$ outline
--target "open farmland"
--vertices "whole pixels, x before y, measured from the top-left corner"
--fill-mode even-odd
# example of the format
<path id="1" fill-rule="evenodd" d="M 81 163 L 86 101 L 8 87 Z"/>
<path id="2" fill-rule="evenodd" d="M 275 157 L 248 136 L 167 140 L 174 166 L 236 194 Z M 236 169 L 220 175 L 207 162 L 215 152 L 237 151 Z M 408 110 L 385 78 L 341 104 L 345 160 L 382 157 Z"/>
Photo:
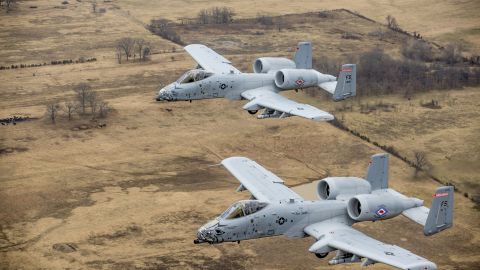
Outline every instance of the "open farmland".
<path id="1" fill-rule="evenodd" d="M 197 228 L 214 217 L 236 200 L 250 197 L 247 193 L 235 193 L 238 182 L 217 164 L 228 156 L 245 156 L 255 160 L 283 178 L 289 186 L 298 186 L 331 175 L 364 175 L 370 155 L 383 150 L 327 123 L 316 123 L 298 118 L 258 120 L 241 110 L 244 101 L 213 100 L 173 103 L 157 103 L 153 99 L 158 86 L 168 83 L 195 64 L 179 45 L 151 34 L 144 26 L 153 18 L 164 17 L 172 20 L 195 16 L 193 12 L 207 6 L 201 1 L 157 2 L 142 5 L 132 1 L 98 2 L 98 8 L 106 8 L 105 14 L 92 13 L 91 1 L 72 1 L 67 5 L 51 1 L 20 1 L 17 9 L 0 17 L 1 33 L 0 65 L 49 62 L 54 60 L 96 57 L 97 61 L 77 64 L 55 65 L 0 71 L 0 119 L 15 115 L 29 116 L 32 120 L 0 127 L 0 269 L 319 269 L 333 269 L 307 251 L 314 239 L 308 238 L 291 241 L 282 237 L 210 246 L 192 244 Z M 444 176 L 463 189 L 478 190 L 478 119 L 478 87 L 464 90 L 426 93 L 409 102 L 397 96 L 354 99 L 345 103 L 357 106 L 353 112 L 341 112 L 342 104 L 311 97 L 302 92 L 291 92 L 286 96 L 330 111 L 349 126 L 384 144 L 390 144 L 408 155 L 417 147 L 427 153 L 435 173 Z M 336 17 L 325 20 L 313 19 L 303 23 L 291 17 L 292 25 L 281 30 L 265 28 L 241 31 L 237 29 L 202 29 L 198 33 L 185 27 L 178 30 L 186 42 L 204 42 L 222 53 L 243 71 L 249 71 L 254 58 L 264 54 L 289 56 L 298 39 L 313 40 L 316 55 L 329 53 L 340 56 L 381 46 L 394 55 L 400 42 L 394 38 L 383 41 L 369 38 L 368 33 L 383 27 L 338 10 Z M 479 212 L 472 201 L 456 193 L 454 229 L 429 238 L 424 237 L 419 226 L 402 217 L 383 222 L 357 224 L 356 228 L 382 241 L 402 246 L 437 263 L 443 269 L 476 269 L 480 261 Z M 52 101 L 62 102 L 74 98 L 73 87 L 86 81 L 113 108 L 108 117 L 92 121 L 88 118 L 76 116 L 71 122 L 62 114 L 54 126 L 45 115 L 45 105 Z M 417 11 L 403 3 L 377 13 L 386 3 L 376 7 L 366 1 L 354 2 L 354 7 L 328 1 L 306 1 L 304 8 L 294 4 L 282 5 L 273 14 L 301 13 L 324 9 L 352 8 L 378 20 L 390 13 L 428 33 L 444 32 L 443 21 L 438 18 L 438 28 L 432 29 L 401 17 L 408 15 L 399 8 Z M 391 158 L 391 186 L 400 192 L 424 199 L 429 206 L 432 192 L 439 184 L 422 174 L 414 179 L 413 169 L 397 158 Z M 149 61 L 116 62 L 114 48 L 116 40 L 131 36 L 152 42 L 154 53 Z M 359 113 L 360 103 L 375 103 L 381 100 L 398 105 L 398 112 Z M 254 11 L 246 9 L 252 1 L 229 1 L 226 5 L 232 6 L 244 19 L 269 10 L 265 1 Z M 472 13 L 472 2 L 465 1 L 462 14 L 453 16 L 453 24 L 462 24 L 464 15 Z M 341 39 L 341 33 L 353 27 L 363 37 L 357 40 Z M 419 102 L 437 98 L 443 108 L 434 110 L 419 106 Z M 339 269 L 358 269 L 359 265 L 344 265 Z M 371 269 L 391 269 L 383 265 L 373 265 Z M 301 192 L 307 198 L 312 198 L 311 190 Z M 451 5 L 447 3 L 437 7 L 444 11 Z M 471 16 L 466 27 L 477 24 Z M 268 41 L 274 34 L 277 42 Z"/>

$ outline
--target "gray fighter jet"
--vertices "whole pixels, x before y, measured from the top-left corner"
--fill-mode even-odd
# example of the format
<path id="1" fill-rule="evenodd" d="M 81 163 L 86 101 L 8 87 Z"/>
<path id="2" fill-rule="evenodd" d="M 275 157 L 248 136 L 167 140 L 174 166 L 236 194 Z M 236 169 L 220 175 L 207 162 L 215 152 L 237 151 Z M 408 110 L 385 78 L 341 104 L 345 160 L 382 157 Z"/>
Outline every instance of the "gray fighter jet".
<path id="1" fill-rule="evenodd" d="M 231 100 L 246 99 L 250 101 L 242 107 L 251 114 L 256 114 L 259 110 L 265 109 L 257 118 L 282 118 L 294 115 L 303 117 L 317 121 L 328 121 L 334 118 L 331 114 L 306 104 L 301 104 L 290 100 L 277 93 L 286 90 L 297 90 L 317 86 L 325 90 L 333 95 L 333 100 L 338 101 L 356 95 L 356 66 L 352 64 L 343 65 L 338 80 L 334 76 L 320 73 L 312 68 L 312 48 L 310 42 L 299 42 L 293 61 L 287 58 L 271 57 L 263 57 L 255 60 L 253 67 L 255 73 L 242 73 L 232 65 L 230 61 L 204 45 L 196 44 L 189 45 L 184 48 L 194 59 L 198 64 L 197 69 L 188 71 L 177 80 L 161 89 L 156 97 L 156 101 L 188 101 L 224 97 Z"/>
<path id="2" fill-rule="evenodd" d="M 251 199 L 237 202 L 216 218 L 200 228 L 194 241 L 195 244 L 204 243 L 216 244 L 224 242 L 231 242 L 272 236 L 285 235 L 291 238 L 313 237 L 317 240 L 308 250 L 320 258 L 326 257 L 329 252 L 336 251 L 335 255 L 328 263 L 332 265 L 347 263 L 360 263 L 364 266 L 377 263 L 383 263 L 402 269 L 418 270 L 437 269 L 435 264 L 398 246 L 382 243 L 352 228 L 353 224 L 364 221 L 378 221 L 392 218 L 401 214 L 423 226 L 424 234 L 429 236 L 451 227 L 453 223 L 453 187 L 449 186 L 440 187 L 435 192 L 431 209 L 424 207 L 422 200 L 405 196 L 388 187 L 388 154 L 378 154 L 372 156 L 366 179 L 355 177 L 328 177 L 318 182 L 317 191 L 320 201 L 307 201 L 286 186 L 281 179 L 252 160 L 242 157 L 231 157 L 222 161 L 222 165 L 241 182 L 237 191 L 249 190 L 252 195 Z"/>

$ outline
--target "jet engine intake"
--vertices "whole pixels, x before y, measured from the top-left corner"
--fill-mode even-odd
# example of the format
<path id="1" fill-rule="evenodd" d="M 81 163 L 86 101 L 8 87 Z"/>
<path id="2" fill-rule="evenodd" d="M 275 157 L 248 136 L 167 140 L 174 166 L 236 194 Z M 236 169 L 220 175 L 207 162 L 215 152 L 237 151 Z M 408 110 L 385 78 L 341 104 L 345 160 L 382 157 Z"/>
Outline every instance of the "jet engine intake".
<path id="1" fill-rule="evenodd" d="M 285 68 L 289 68 L 293 69 L 297 68 L 295 62 L 291 60 L 286 58 L 276 57 L 263 57 L 255 60 L 253 67 L 254 72 L 257 73 L 266 73 L 276 71 Z"/>
<path id="2" fill-rule="evenodd" d="M 363 179 L 355 177 L 328 177 L 323 179 L 318 183 L 317 188 L 317 193 L 319 197 L 323 200 L 334 200 L 343 195 L 352 196 L 360 194 L 369 194 L 371 191 L 371 186 L 369 182 Z"/>
<path id="3" fill-rule="evenodd" d="M 320 73 L 312 69 L 282 69 L 277 71 L 275 75 L 275 82 L 276 86 L 280 88 L 285 90 L 296 89 L 300 89 L 314 86 L 318 86 Z"/>
<path id="4" fill-rule="evenodd" d="M 423 201 L 415 198 L 411 198 L 396 196 L 386 191 L 379 194 L 362 194 L 352 197 L 348 202 L 347 207 L 348 215 L 353 219 L 357 221 L 372 221 L 388 219 L 392 218 L 400 214 L 405 210 L 423 205 Z"/>

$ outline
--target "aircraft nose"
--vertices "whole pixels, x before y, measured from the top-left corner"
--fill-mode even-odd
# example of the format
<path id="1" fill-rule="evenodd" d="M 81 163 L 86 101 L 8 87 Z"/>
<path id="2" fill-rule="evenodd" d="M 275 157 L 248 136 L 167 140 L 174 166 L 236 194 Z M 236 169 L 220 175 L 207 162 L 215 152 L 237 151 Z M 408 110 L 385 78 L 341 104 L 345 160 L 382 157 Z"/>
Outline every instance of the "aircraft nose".
<path id="1" fill-rule="evenodd" d="M 218 242 L 218 241 L 216 237 L 216 233 L 215 229 L 217 228 L 218 220 L 214 220 L 204 225 L 198 230 L 197 235 L 197 239 L 194 240 L 194 244 L 198 244 L 207 242 L 208 243 L 214 243 Z"/>
<path id="2" fill-rule="evenodd" d="M 211 242 L 209 235 L 210 237 L 211 233 L 209 229 L 207 229 L 202 228 L 198 230 L 197 235 L 197 239 L 194 240 L 194 244 L 198 244 L 207 242 Z"/>
<path id="3" fill-rule="evenodd" d="M 171 97 L 170 91 L 164 88 L 160 90 L 156 98 L 156 102 L 157 101 L 169 100 Z"/>

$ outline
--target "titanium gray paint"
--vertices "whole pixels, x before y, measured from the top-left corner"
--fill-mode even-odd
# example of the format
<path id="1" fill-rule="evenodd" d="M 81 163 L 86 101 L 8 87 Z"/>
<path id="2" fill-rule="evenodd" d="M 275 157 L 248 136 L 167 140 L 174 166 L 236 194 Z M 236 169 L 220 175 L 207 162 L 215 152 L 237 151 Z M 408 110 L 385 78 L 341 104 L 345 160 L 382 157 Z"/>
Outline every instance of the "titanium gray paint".
<path id="1" fill-rule="evenodd" d="M 388 154 L 377 154 L 372 157 L 368 172 L 369 177 L 365 180 L 357 177 L 329 177 L 319 182 L 317 189 L 319 197 L 327 200 L 311 201 L 305 200 L 286 186 L 281 179 L 255 162 L 246 158 L 236 157 L 225 159 L 222 163 L 241 183 L 237 191 L 249 190 L 252 194 L 252 199 L 238 202 L 221 215 L 199 229 L 194 244 L 204 243 L 217 244 L 224 242 L 233 242 L 272 236 L 285 235 L 291 238 L 299 238 L 311 235 L 316 241 L 308 250 L 322 259 L 328 252 L 337 251 L 336 256 L 328 262 L 333 265 L 345 263 L 360 262 L 364 266 L 380 262 L 402 269 L 420 270 L 437 269 L 435 264 L 400 247 L 382 243 L 351 228 L 354 223 L 365 221 L 377 221 L 392 218 L 401 214 L 419 223 L 424 225 L 425 235 L 431 235 L 451 227 L 453 223 L 453 187 L 441 187 L 437 189 L 431 211 L 424 207 L 421 199 L 409 198 L 388 187 Z"/>
<path id="2" fill-rule="evenodd" d="M 187 101 L 216 98 L 226 98 L 231 100 L 250 99 L 249 105 L 243 108 L 253 114 L 262 109 L 266 110 L 257 118 L 280 118 L 295 115 L 318 121 L 333 120 L 333 115 L 308 105 L 297 103 L 277 94 L 282 91 L 289 90 L 297 90 L 317 86 L 332 94 L 333 99 L 337 101 L 356 95 L 355 64 L 342 65 L 338 83 L 335 76 L 321 73 L 311 68 L 312 55 L 311 44 L 307 42 L 300 42 L 294 61 L 285 58 L 263 57 L 256 60 L 254 64 L 254 73 L 242 73 L 232 66 L 229 61 L 209 48 L 203 45 L 194 44 L 184 47 L 198 63 L 200 68 L 189 71 L 177 81 L 170 84 L 161 89 L 156 97 L 156 101 Z"/>

